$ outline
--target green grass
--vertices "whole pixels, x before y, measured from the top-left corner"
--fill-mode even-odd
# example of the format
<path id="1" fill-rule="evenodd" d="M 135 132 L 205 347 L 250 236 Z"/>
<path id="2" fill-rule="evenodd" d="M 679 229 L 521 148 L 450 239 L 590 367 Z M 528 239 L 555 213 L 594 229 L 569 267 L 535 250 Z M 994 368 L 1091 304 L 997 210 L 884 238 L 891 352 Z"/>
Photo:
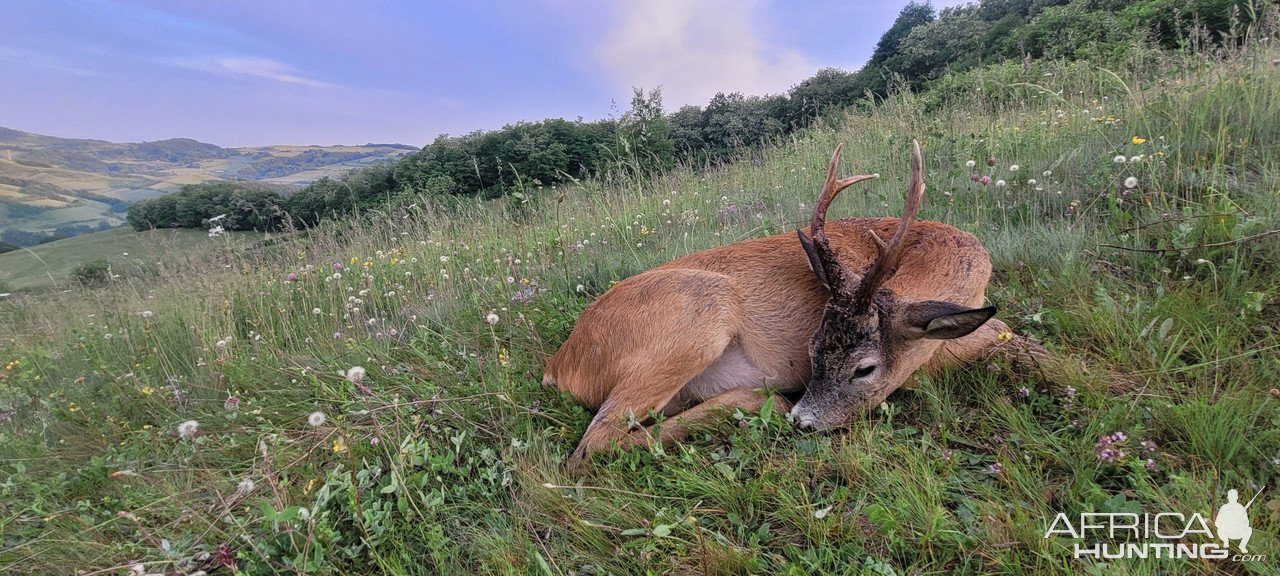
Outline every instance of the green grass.
<path id="1" fill-rule="evenodd" d="M 121 228 L 109 231 L 87 234 L 34 246 L 27 249 L 0 254 L 0 292 L 23 290 L 27 291 L 69 287 L 74 282 L 73 273 L 78 266 L 98 260 L 106 260 L 112 265 L 116 274 L 137 274 L 145 270 L 190 269 L 194 261 L 202 260 L 210 251 L 239 250 L 263 234 L 234 232 L 221 239 L 210 239 L 206 230 L 168 229 L 140 232 Z"/>
<path id="2" fill-rule="evenodd" d="M 1280 378 L 1279 242 L 1267 233 L 1280 225 L 1280 70 L 1270 64 L 1277 52 L 1256 48 L 1220 57 L 1151 55 L 1122 71 L 1055 63 L 995 66 L 956 80 L 983 87 L 982 95 L 949 100 L 906 94 L 720 169 L 636 180 L 621 172 L 520 202 L 388 208 L 251 251 L 222 253 L 146 277 L 126 276 L 112 286 L 3 303 L 0 391 L 0 566 L 14 573 L 121 572 L 139 561 L 151 572 L 208 570 L 221 556 L 244 573 L 727 574 L 1061 574 L 1276 573 L 1280 403 L 1269 391 Z M 561 467 L 591 415 L 540 382 L 541 370 L 585 306 L 617 280 L 690 251 L 794 229 L 806 220 L 832 147 L 845 142 L 845 173 L 880 172 L 884 177 L 841 197 L 833 215 L 894 215 L 901 209 L 910 139 L 923 143 L 929 191 L 921 216 L 972 230 L 990 250 L 996 270 L 987 297 L 1018 332 L 1041 339 L 1062 361 L 1054 374 L 1023 373 L 998 358 L 923 381 L 837 434 L 798 433 L 780 414 L 728 414 L 722 428 L 698 433 L 680 445 L 595 457 L 583 477 L 569 477 Z M 1108 562 L 1071 559 L 1069 540 L 1042 538 L 1055 513 L 1163 511 L 1210 514 L 1231 487 L 1250 494 L 1261 486 L 1250 550 L 1267 561 L 1131 560 Z M 1125 458 L 1100 459 L 1099 437 L 1120 432 Z M 972 183 L 968 161 L 1007 186 Z M 178 437 L 177 426 L 190 418 L 200 422 L 194 438 Z M 369 370 L 358 384 L 341 375 L 355 365 Z"/>

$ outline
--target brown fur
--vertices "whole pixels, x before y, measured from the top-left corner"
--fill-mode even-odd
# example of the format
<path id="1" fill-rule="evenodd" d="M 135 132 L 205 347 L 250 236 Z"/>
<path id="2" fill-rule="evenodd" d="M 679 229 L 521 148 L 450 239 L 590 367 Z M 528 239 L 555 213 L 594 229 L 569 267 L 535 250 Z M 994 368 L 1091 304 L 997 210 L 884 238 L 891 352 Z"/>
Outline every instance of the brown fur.
<path id="1" fill-rule="evenodd" d="M 586 456 L 616 443 L 625 448 L 638 442 L 675 440 L 722 408 L 758 409 L 767 397 L 757 389 L 770 388 L 783 392 L 801 392 L 811 380 L 811 344 L 832 294 L 817 276 L 794 233 L 786 233 L 693 253 L 619 282 L 583 311 L 573 332 L 547 365 L 543 383 L 557 386 L 597 412 L 568 464 L 579 467 Z M 896 302 L 942 301 L 964 306 L 981 306 L 992 267 L 986 252 L 974 236 L 939 222 L 920 221 L 910 225 L 903 238 L 901 265 L 878 287 Z M 894 362 L 883 380 L 890 385 L 884 395 L 906 383 L 919 369 L 929 374 L 946 367 L 970 362 L 994 350 L 1007 327 L 994 318 L 969 334 L 948 341 L 902 336 L 903 328 L 893 325 L 890 337 Z M 891 238 L 902 220 L 891 218 L 858 218 L 825 223 L 825 249 L 833 250 L 841 266 L 850 271 L 868 269 L 879 255 L 874 237 Z M 640 424 L 655 410 L 669 415 L 657 439 Z M 833 195 L 824 191 L 822 213 Z M 828 180 L 833 183 L 838 150 Z M 779 410 L 791 405 L 777 396 Z"/>

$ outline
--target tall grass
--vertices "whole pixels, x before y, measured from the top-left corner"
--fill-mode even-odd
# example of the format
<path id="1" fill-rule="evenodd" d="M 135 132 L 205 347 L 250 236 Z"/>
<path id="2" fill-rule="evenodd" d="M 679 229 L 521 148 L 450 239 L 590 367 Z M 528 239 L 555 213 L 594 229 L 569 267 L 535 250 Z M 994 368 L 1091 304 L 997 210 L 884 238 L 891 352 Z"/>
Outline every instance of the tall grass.
<path id="1" fill-rule="evenodd" d="M 1015 573 L 1022 574 L 1267 572 L 1275 562 L 1073 560 L 1069 543 L 1042 537 L 1056 512 L 1163 510 L 1211 512 L 1231 486 L 1244 493 L 1268 486 L 1254 509 L 1251 551 L 1276 557 L 1280 416 L 1269 390 L 1279 379 L 1277 189 L 1280 185 L 1280 74 L 1268 43 L 1258 41 L 1237 52 L 1150 57 L 1116 70 L 1066 62 L 995 66 L 952 77 L 934 93 L 895 95 L 873 111 L 852 113 L 727 166 L 640 179 L 633 170 L 505 201 L 393 206 L 299 232 L 250 252 L 215 251 L 145 279 L 121 277 L 104 289 L 55 292 L 5 301 L 0 381 L 0 562 L 11 573 L 124 572 L 140 561 L 148 574 L 236 568 L 246 573 Z M 838 434 L 799 434 L 779 415 L 727 414 L 726 425 L 678 445 L 599 457 L 583 478 L 566 477 L 560 465 L 590 418 L 574 401 L 540 385 L 541 368 L 570 330 L 579 311 L 617 280 L 690 251 L 795 229 L 806 220 L 832 148 L 845 143 L 845 173 L 880 172 L 883 177 L 841 197 L 833 215 L 896 215 L 901 210 L 911 138 L 924 145 L 929 193 L 920 217 L 951 223 L 980 237 L 996 265 L 988 296 L 1012 325 L 1079 365 L 1072 374 L 1025 374 L 994 360 L 922 381 Z M 1124 432 L 1124 458 L 1101 457 L 1098 437 Z M 194 419 L 198 433 L 180 438 L 178 424 Z"/>

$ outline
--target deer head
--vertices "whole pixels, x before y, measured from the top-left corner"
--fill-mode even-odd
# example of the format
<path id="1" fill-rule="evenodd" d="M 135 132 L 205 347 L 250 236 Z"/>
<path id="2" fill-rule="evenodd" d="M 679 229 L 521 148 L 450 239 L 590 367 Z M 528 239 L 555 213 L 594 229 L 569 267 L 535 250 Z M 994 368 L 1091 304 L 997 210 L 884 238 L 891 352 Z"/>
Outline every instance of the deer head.
<path id="1" fill-rule="evenodd" d="M 813 210 L 810 239 L 801 229 L 797 234 L 815 275 L 831 291 L 818 329 L 810 341 L 811 378 L 803 396 L 790 412 L 802 428 L 823 430 L 838 426 L 855 414 L 879 404 L 921 366 L 898 365 L 896 361 L 925 339 L 951 339 L 970 334 L 995 314 L 995 307 L 973 309 L 943 301 L 905 301 L 882 285 L 897 273 L 909 245 L 906 239 L 924 197 L 923 163 L 918 143 L 913 143 L 912 172 L 904 213 L 887 244 L 872 230 L 866 230 L 877 251 L 868 267 L 857 272 L 844 265 L 830 246 L 824 229 L 827 210 L 837 194 L 849 185 L 875 177 L 866 175 L 838 179 L 836 175 L 842 147 L 837 147 L 829 165 L 826 184 Z M 927 261 L 914 264 L 926 267 Z"/>

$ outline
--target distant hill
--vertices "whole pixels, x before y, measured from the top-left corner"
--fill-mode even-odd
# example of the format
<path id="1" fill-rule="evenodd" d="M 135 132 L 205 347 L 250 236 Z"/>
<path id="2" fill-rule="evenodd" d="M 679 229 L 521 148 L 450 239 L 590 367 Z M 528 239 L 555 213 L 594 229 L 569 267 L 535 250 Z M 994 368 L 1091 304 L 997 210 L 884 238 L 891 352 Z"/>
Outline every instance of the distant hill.
<path id="1" fill-rule="evenodd" d="M 274 146 L 243 148 L 226 148 L 185 138 L 138 143 L 117 143 L 99 140 L 59 138 L 0 127 L 0 233 L 47 233 L 84 227 L 113 226 L 122 223 L 126 203 L 175 191 L 185 184 L 222 180 L 244 180 L 261 182 L 288 191 L 324 176 L 337 176 L 355 168 L 373 165 L 414 152 L 419 148 L 396 144 L 368 144 L 361 146 Z"/>

